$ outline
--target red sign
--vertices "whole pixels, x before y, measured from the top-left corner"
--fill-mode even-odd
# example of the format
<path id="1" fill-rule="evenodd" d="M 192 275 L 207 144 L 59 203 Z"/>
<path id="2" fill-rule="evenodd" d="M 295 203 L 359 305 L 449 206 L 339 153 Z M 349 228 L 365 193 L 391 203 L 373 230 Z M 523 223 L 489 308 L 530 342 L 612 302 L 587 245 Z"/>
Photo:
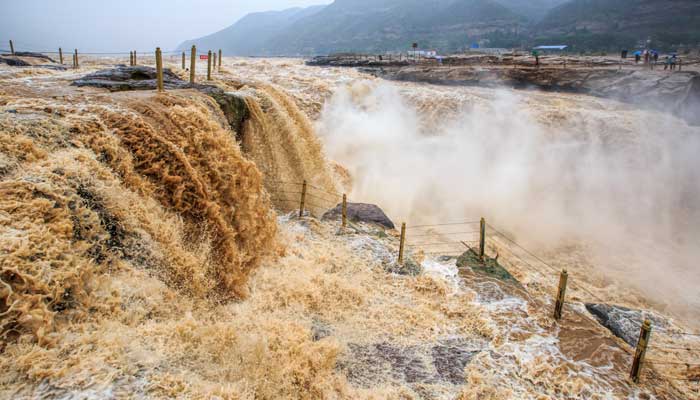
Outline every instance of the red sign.
<path id="1" fill-rule="evenodd" d="M 200 55 L 200 60 L 208 60 L 208 55 Z"/>

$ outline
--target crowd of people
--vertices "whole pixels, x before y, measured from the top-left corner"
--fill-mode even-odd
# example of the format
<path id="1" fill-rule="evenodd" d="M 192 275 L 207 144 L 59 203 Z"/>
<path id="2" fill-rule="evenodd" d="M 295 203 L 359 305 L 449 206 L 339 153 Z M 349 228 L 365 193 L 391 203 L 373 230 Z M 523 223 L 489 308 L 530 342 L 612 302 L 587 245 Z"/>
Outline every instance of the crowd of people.
<path id="1" fill-rule="evenodd" d="M 643 59 L 645 65 L 649 65 L 653 68 L 654 65 L 658 64 L 659 58 L 659 53 L 654 50 L 648 50 L 646 49 L 642 51 L 637 51 L 634 53 L 635 59 L 635 63 L 639 64 Z M 681 60 L 676 53 L 665 56 L 664 65 L 664 70 L 669 70 L 673 71 L 680 68 L 681 64 Z M 622 54 L 625 59 L 628 53 L 625 49 Z"/>

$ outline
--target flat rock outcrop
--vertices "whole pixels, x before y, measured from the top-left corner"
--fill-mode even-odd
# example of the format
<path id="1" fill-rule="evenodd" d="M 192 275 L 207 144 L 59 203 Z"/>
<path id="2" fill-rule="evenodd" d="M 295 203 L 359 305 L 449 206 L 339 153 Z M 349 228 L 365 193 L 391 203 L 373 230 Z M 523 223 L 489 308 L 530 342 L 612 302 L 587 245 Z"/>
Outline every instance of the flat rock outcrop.
<path id="1" fill-rule="evenodd" d="M 157 88 L 156 75 L 156 69 L 151 67 L 143 66 L 126 66 L 122 65 L 115 68 L 102 70 L 86 75 L 74 81 L 73 85 L 80 87 L 88 86 L 93 87 L 104 88 L 114 92 L 118 91 L 141 90 L 153 90 Z M 189 83 L 181 79 L 169 69 L 163 69 L 163 76 L 164 86 L 170 89 L 183 88 L 187 87 Z"/>
<path id="2" fill-rule="evenodd" d="M 28 52 L 15 52 L 14 55 L 10 54 L 4 54 L 0 55 L 0 64 L 5 64 L 16 67 L 33 67 L 31 66 L 53 69 L 64 70 L 67 68 L 59 64 L 50 57 L 40 53 Z"/>

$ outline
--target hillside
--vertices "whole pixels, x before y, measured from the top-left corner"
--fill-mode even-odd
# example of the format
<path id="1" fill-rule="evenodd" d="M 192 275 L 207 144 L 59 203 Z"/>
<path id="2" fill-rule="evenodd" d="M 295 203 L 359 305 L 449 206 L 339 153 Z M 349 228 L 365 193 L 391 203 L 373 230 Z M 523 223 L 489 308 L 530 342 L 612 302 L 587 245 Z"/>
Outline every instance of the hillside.
<path id="1" fill-rule="evenodd" d="M 203 49 L 221 49 L 228 55 L 256 55 L 266 52 L 266 43 L 277 34 L 298 20 L 311 15 L 321 10 L 325 6 L 313 6 L 306 8 L 293 8 L 281 11 L 273 11 L 248 14 L 236 23 L 222 30 L 200 38 L 187 41 L 178 46 L 177 50 L 187 50 L 194 44 Z"/>
<path id="2" fill-rule="evenodd" d="M 546 17 L 536 27 L 536 37 L 555 39 L 579 48 L 618 49 L 622 47 L 632 47 L 639 42 L 651 38 L 653 47 L 663 48 L 679 44 L 695 44 L 700 42 L 700 2 L 693 0 L 671 0 L 667 1 L 651 0 L 619 0 L 614 2 L 603 0 L 572 0 L 550 11 Z"/>
<path id="3" fill-rule="evenodd" d="M 405 50 L 414 42 L 418 42 L 421 48 L 435 48 L 442 52 L 452 52 L 462 50 L 471 43 L 478 42 L 485 46 L 510 48 L 547 43 L 567 43 L 574 51 L 591 50 L 618 50 L 624 47 L 631 48 L 650 37 L 657 48 L 670 49 L 679 44 L 695 44 L 700 42 L 700 2 L 692 0 L 623 0 L 612 2 L 604 0 L 431 0 L 427 1 L 409 0 L 337 0 L 329 5 L 250 14 L 228 28 L 205 37 L 183 43 L 178 49 L 187 49 L 195 42 L 202 48 L 221 48 L 229 55 L 311 55 L 341 52 L 377 52 Z"/>
<path id="4" fill-rule="evenodd" d="M 467 44 L 485 37 L 494 32 L 513 30 L 514 26 L 527 23 L 527 19 L 494 0 L 433 0 L 429 1 L 407 0 L 403 1 L 395 0 L 369 1 L 365 0 L 336 0 L 332 5 L 273 12 L 251 14 L 230 27 L 206 37 L 183 43 L 178 49 L 187 49 L 194 43 L 203 48 L 222 48 L 227 54 L 240 55 L 280 55 L 319 54 L 342 51 L 380 51 L 403 50 L 418 41 L 422 47 L 453 51 L 464 48 Z"/>
<path id="5" fill-rule="evenodd" d="M 497 2 L 515 12 L 526 17 L 531 21 L 536 22 L 542 19 L 550 10 L 567 2 L 569 0 L 525 0 L 527 1 L 519 0 L 496 0 Z"/>
<path id="6" fill-rule="evenodd" d="M 277 40 L 269 45 L 278 52 L 309 54 L 320 54 L 341 51 L 374 51 L 406 49 L 412 42 L 418 42 L 422 48 L 436 48 L 446 50 L 458 50 L 471 41 L 497 30 L 509 29 L 522 18 L 503 6 L 491 0 L 461 0 L 405 1 L 387 0 L 366 5 L 363 1 L 339 0 L 315 15 L 299 20 L 284 32 L 284 40 Z"/>

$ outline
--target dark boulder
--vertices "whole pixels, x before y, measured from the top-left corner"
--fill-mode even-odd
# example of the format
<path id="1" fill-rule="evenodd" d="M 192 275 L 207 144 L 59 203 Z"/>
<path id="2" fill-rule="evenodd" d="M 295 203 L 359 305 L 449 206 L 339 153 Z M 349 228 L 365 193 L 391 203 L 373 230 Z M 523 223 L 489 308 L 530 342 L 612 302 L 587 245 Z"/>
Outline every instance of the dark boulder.
<path id="1" fill-rule="evenodd" d="M 599 323 L 608 329 L 616 336 L 621 338 L 632 347 L 636 347 L 639 338 L 642 322 L 648 318 L 652 323 L 652 333 L 654 328 L 666 328 L 669 324 L 665 319 L 642 310 L 635 310 L 624 307 L 604 304 L 589 304 L 585 305 L 587 310 L 599 321 Z"/>
<path id="2" fill-rule="evenodd" d="M 93 87 L 104 88 L 114 92 L 120 91 L 141 90 L 154 90 L 157 88 L 156 75 L 156 69 L 152 67 L 142 66 L 126 66 L 122 65 L 115 68 L 102 70 L 89 74 L 74 81 L 72 85 L 80 87 Z M 188 87 L 189 83 L 181 79 L 169 69 L 164 69 L 163 74 L 164 88 L 173 89 Z"/>
<path id="3" fill-rule="evenodd" d="M 395 225 L 379 207 L 373 204 L 355 203 L 347 203 L 347 219 L 353 222 L 363 222 L 375 224 L 390 229 L 395 229 Z M 323 215 L 322 220 L 339 220 L 342 216 L 342 207 L 340 204 L 328 211 Z"/>
<path id="4" fill-rule="evenodd" d="M 12 66 L 22 67 L 33 66 L 38 66 L 45 67 L 48 65 L 39 65 L 35 62 L 33 63 L 24 59 L 28 58 L 32 58 L 37 59 L 42 61 L 40 62 L 46 62 L 56 64 L 56 61 L 51 58 L 50 57 L 40 53 L 28 52 L 15 52 L 14 55 L 10 54 L 4 54 L 0 55 L 0 62 Z"/>
<path id="5" fill-rule="evenodd" d="M 19 67 L 27 67 L 33 65 L 19 58 L 14 57 L 10 56 L 0 56 L 0 64 L 6 64 L 10 66 Z"/>

